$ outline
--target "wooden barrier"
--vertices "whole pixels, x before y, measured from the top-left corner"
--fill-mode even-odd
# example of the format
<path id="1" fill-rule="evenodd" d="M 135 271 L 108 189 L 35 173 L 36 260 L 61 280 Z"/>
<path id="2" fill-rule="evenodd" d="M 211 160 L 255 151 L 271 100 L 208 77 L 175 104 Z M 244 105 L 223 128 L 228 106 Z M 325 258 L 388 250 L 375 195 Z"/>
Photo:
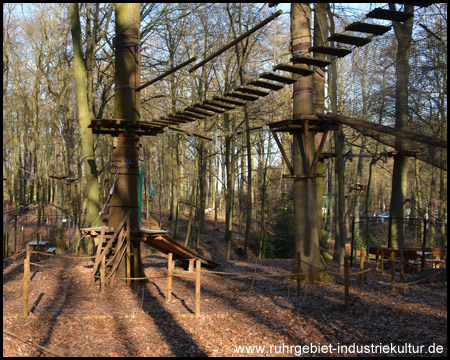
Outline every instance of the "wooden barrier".
<path id="1" fill-rule="evenodd" d="M 101 261 L 100 274 L 100 280 L 101 294 L 103 294 L 105 289 L 105 284 L 106 278 L 105 280 L 106 266 L 106 257 L 104 256 Z"/>
<path id="2" fill-rule="evenodd" d="M 133 266 L 134 264 L 133 270 L 134 268 L 134 275 L 137 279 L 137 277 L 139 273 L 139 268 L 138 264 L 139 254 L 140 249 L 137 247 L 136 246 L 133 250 L 133 255 L 134 259 Z M 140 280 L 136 279 L 134 281 L 134 285 L 133 289 L 135 293 L 136 292 L 138 291 L 139 281 Z"/>
<path id="3" fill-rule="evenodd" d="M 29 244 L 26 244 L 26 256 L 24 262 L 24 266 L 23 287 L 23 319 L 27 319 L 28 315 L 29 301 L 29 293 L 30 271 L 30 261 L 31 249 Z"/>
<path id="4" fill-rule="evenodd" d="M 301 253 L 299 252 L 297 252 L 296 257 L 296 261 L 297 279 L 297 297 L 299 297 L 301 292 L 301 277 L 300 273 L 301 267 Z"/>
<path id="5" fill-rule="evenodd" d="M 173 259 L 173 253 L 169 253 L 168 256 L 168 270 L 166 296 L 166 301 L 170 301 L 171 300 L 172 292 L 172 283 L 173 265 L 172 267 Z"/>
<path id="6" fill-rule="evenodd" d="M 348 310 L 349 308 L 349 261 L 347 256 L 345 256 L 344 259 L 344 291 L 345 305 L 345 309 Z"/>
<path id="7" fill-rule="evenodd" d="M 363 271 L 364 269 L 364 263 L 365 257 L 366 255 L 364 250 L 361 250 L 360 253 L 360 271 Z M 359 277 L 358 285 L 361 290 L 362 287 L 363 277 L 364 275 L 365 274 L 361 273 L 360 272 Z"/>
<path id="8" fill-rule="evenodd" d="M 394 252 L 391 252 L 391 257 L 390 255 L 391 261 L 391 283 L 392 291 L 395 291 L 395 256 Z"/>
<path id="9" fill-rule="evenodd" d="M 200 313 L 200 289 L 201 269 L 201 260 L 197 258 L 196 263 L 195 286 L 195 317 L 199 319 Z"/>

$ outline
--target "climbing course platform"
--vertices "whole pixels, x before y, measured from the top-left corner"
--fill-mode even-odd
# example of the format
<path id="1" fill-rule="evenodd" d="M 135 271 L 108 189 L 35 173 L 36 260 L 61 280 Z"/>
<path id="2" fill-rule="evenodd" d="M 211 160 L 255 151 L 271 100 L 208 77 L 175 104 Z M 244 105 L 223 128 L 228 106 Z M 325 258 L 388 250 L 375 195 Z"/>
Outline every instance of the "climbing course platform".
<path id="1" fill-rule="evenodd" d="M 134 240 L 139 240 L 153 248 L 165 254 L 172 253 L 174 260 L 188 261 L 193 259 L 197 259 L 201 260 L 203 266 L 210 268 L 216 268 L 219 264 L 198 254 L 193 250 L 181 244 L 167 234 L 168 231 L 156 229 L 142 229 L 137 231 L 131 231 L 131 238 Z M 84 236 L 94 238 L 101 238 L 102 227 L 90 227 L 80 229 Z M 113 237 L 114 231 L 106 229 L 104 232 L 103 238 L 107 241 Z"/>

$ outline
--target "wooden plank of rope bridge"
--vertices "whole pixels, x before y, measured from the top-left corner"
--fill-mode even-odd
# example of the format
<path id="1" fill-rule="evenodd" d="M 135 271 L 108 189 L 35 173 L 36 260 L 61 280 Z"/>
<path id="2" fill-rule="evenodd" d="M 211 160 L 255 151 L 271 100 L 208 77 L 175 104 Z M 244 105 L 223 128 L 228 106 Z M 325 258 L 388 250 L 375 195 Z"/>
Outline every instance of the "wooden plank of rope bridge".
<path id="1" fill-rule="evenodd" d="M 398 11 L 389 10 L 380 8 L 375 8 L 366 15 L 366 17 L 393 21 L 399 22 L 403 22 L 413 17 L 413 13 Z"/>
<path id="2" fill-rule="evenodd" d="M 316 46 L 309 48 L 310 53 L 311 52 L 325 54 L 339 57 L 343 57 L 351 53 L 351 50 L 343 48 L 339 48 L 326 46 Z"/>
<path id="3" fill-rule="evenodd" d="M 235 106 L 219 102 L 220 101 L 209 100 L 207 100 L 203 103 L 208 104 L 225 109 L 226 110 L 231 110 L 235 108 Z"/>
<path id="4" fill-rule="evenodd" d="M 301 75 L 302 76 L 308 76 L 313 74 L 315 72 L 308 69 L 302 68 L 294 65 L 286 64 L 278 64 L 273 68 L 274 72 L 276 70 L 280 70 L 289 72 Z"/>
<path id="5" fill-rule="evenodd" d="M 376 35 L 382 35 L 387 32 L 391 29 L 391 26 L 378 25 L 374 24 L 370 24 L 358 22 L 355 22 L 345 27 L 346 32 L 347 31 L 351 31 L 369 33 Z"/>
<path id="6" fill-rule="evenodd" d="M 267 81 L 259 80 L 254 80 L 250 82 L 247 84 L 259 87 L 267 88 L 275 91 L 280 90 L 284 88 L 284 86 L 273 83 Z"/>
<path id="7" fill-rule="evenodd" d="M 327 40 L 329 41 L 333 41 L 347 44 L 352 45 L 359 46 L 357 47 L 363 46 L 369 43 L 372 40 L 369 38 L 359 37 L 342 34 L 334 34 L 330 36 L 329 36 Z"/>
<path id="8" fill-rule="evenodd" d="M 279 75 L 272 73 L 264 73 L 258 77 L 261 78 L 276 81 L 281 82 L 287 84 L 292 84 L 296 82 L 296 79 L 294 79 L 291 77 L 280 75 Z"/>
<path id="9" fill-rule="evenodd" d="M 197 119 L 204 119 L 204 116 L 198 114 L 190 111 L 188 108 L 187 108 L 182 111 L 183 112 L 178 111 L 176 114 L 180 116 L 187 116 L 191 118 Z"/>
<path id="10" fill-rule="evenodd" d="M 235 90 L 241 92 L 263 97 L 269 95 L 270 93 L 270 92 L 263 90 L 258 89 L 246 86 L 241 86 L 235 89 Z"/>
<path id="11" fill-rule="evenodd" d="M 227 103 L 234 105 L 240 106 L 244 106 L 245 105 L 245 101 L 238 100 L 236 99 L 232 99 L 224 97 L 217 97 L 217 96 L 213 98 L 214 100 Z"/>
<path id="12" fill-rule="evenodd" d="M 232 97 L 240 99 L 247 101 L 254 101 L 259 99 L 259 97 L 257 96 L 246 94 L 241 93 L 233 91 L 234 92 L 223 94 L 228 97 Z"/>
<path id="13" fill-rule="evenodd" d="M 304 64 L 316 66 L 321 67 L 325 67 L 329 65 L 330 63 L 329 61 L 307 56 L 295 56 L 291 58 L 291 62 L 299 64 Z"/>
<path id="14" fill-rule="evenodd" d="M 215 112 L 216 113 L 224 113 L 226 110 L 222 108 L 220 108 L 205 104 L 195 104 L 194 107 L 195 107 L 206 110 Z"/>
<path id="15" fill-rule="evenodd" d="M 200 115 L 207 116 L 212 116 L 217 115 L 214 112 L 208 111 L 193 107 L 188 107 L 190 108 L 185 109 L 193 113 L 196 113 Z"/>

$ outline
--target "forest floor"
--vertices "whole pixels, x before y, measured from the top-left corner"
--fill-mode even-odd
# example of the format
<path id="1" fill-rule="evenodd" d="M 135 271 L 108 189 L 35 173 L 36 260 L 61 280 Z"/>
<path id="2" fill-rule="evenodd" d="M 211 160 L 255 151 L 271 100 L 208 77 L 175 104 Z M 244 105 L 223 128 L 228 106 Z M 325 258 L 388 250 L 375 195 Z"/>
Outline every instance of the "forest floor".
<path id="1" fill-rule="evenodd" d="M 447 283 L 416 284 L 409 287 L 406 293 L 398 286 L 396 291 L 391 291 L 391 276 L 389 270 L 383 274 L 376 270 L 368 272 L 362 289 L 358 289 L 358 276 L 350 276 L 350 308 L 344 309 L 344 283 L 337 273 L 337 265 L 331 261 L 328 267 L 335 284 L 302 281 L 301 295 L 296 297 L 296 283 L 285 276 L 293 269 L 294 263 L 290 259 L 259 260 L 253 285 L 251 276 L 255 269 L 255 260 L 234 260 L 213 270 L 202 269 L 201 290 L 201 315 L 197 319 L 194 314 L 195 305 L 194 274 L 175 267 L 172 300 L 165 300 L 167 256 L 143 251 L 143 262 L 146 276 L 151 279 L 135 292 L 122 282 L 106 287 L 105 294 L 100 294 L 98 285 L 90 286 L 92 262 L 88 260 L 69 261 L 58 256 L 44 263 L 42 267 L 32 266 L 30 288 L 30 313 L 26 321 L 22 316 L 22 286 L 23 264 L 3 262 L 3 356 L 52 356 L 37 344 L 60 356 L 293 356 L 301 355 L 342 356 L 356 356 L 351 349 L 365 345 L 363 356 L 447 356 Z M 216 255 L 223 241 L 216 233 L 214 241 L 202 236 L 203 253 Z M 415 275 L 405 274 L 405 282 L 413 281 Z M 241 276 L 220 274 L 215 272 L 237 273 Z M 352 267 L 349 273 L 358 272 L 357 267 Z M 276 276 L 263 274 L 281 274 Z"/>

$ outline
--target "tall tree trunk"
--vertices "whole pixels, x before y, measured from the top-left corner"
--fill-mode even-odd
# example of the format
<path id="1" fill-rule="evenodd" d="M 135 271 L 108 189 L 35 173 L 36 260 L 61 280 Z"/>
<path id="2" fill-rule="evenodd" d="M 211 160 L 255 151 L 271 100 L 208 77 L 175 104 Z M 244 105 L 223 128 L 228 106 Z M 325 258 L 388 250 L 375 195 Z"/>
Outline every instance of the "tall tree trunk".
<path id="1" fill-rule="evenodd" d="M 316 183 L 316 178 L 309 171 L 315 149 L 314 138 L 313 134 L 306 129 L 307 125 L 305 121 L 303 132 L 297 132 L 293 134 L 293 145 L 294 191 L 294 215 L 296 252 L 300 252 L 302 260 L 301 268 L 308 278 L 320 278 L 317 270 L 323 267 L 320 260 L 317 214 Z M 291 8 L 291 37 L 293 54 L 303 51 L 308 51 L 311 45 L 309 25 L 311 12 L 310 5 L 305 3 L 292 3 Z M 303 115 L 310 115 L 314 113 L 313 100 L 313 81 L 312 76 L 298 76 L 297 81 L 293 86 L 293 119 L 299 118 Z"/>
<path id="2" fill-rule="evenodd" d="M 90 119 L 87 99 L 86 80 L 86 72 L 81 39 L 81 28 L 79 16 L 78 3 L 71 3 L 70 7 L 71 19 L 71 29 L 73 42 L 74 56 L 74 73 L 77 101 L 78 114 L 80 126 L 81 138 L 81 144 L 82 156 L 85 168 L 85 175 L 87 182 L 86 196 L 88 200 L 88 212 L 89 226 L 101 226 L 101 220 L 98 216 L 100 211 L 100 198 L 97 167 L 95 162 L 94 151 L 93 136 L 91 131 L 88 127 L 90 123 Z"/>
<path id="3" fill-rule="evenodd" d="M 326 42 L 328 35 L 328 24 L 326 14 L 329 4 L 327 3 L 315 3 L 314 6 L 315 11 L 314 14 L 314 46 L 318 46 Z M 324 187 L 324 166 L 323 157 L 317 163 L 315 171 L 317 176 L 316 181 L 316 191 L 317 213 L 318 231 L 319 243 L 322 238 L 323 230 L 322 208 Z M 316 113 L 324 113 L 325 85 L 325 74 L 322 68 L 318 67 L 315 67 L 313 76 L 314 92 L 313 101 L 314 99 L 314 109 Z M 325 133 L 316 133 L 315 138 L 315 149 L 317 150 L 324 134 Z M 326 55 L 318 53 L 313 56 L 320 59 L 326 59 Z"/>
<path id="4" fill-rule="evenodd" d="M 134 90 L 140 85 L 140 76 L 139 72 L 140 56 L 139 48 L 140 42 L 140 3 L 115 3 L 116 33 L 116 48 L 115 87 L 114 118 L 136 122 L 140 120 L 140 93 Z M 131 211 L 130 222 L 131 230 L 139 230 L 138 201 L 139 161 L 139 136 L 132 131 L 126 130 L 115 139 L 116 146 L 113 150 L 112 156 L 113 166 L 113 175 L 117 177 L 111 200 L 109 219 L 109 230 L 115 230 L 128 211 Z M 138 273 L 134 273 L 134 265 L 131 266 L 132 272 L 131 277 L 142 277 L 143 273 L 140 251 L 138 251 L 138 258 L 132 260 L 138 262 Z M 117 269 L 118 278 L 124 278 L 126 274 L 126 264 L 124 256 Z M 140 249 L 140 240 L 132 238 L 132 247 Z"/>
<path id="5" fill-rule="evenodd" d="M 408 97 L 409 77 L 410 67 L 409 69 L 410 46 L 412 37 L 413 17 L 403 23 L 397 22 L 393 22 L 397 43 L 396 74 L 397 78 L 396 89 L 395 116 L 395 127 L 399 129 L 406 129 L 408 118 Z M 394 164 L 392 182 L 392 188 L 390 206 L 391 226 L 390 230 L 391 236 L 391 247 L 396 248 L 402 248 L 404 245 L 404 226 L 403 221 L 405 217 L 405 208 L 403 205 L 406 199 L 407 193 L 407 158 L 401 152 L 403 148 L 401 139 L 396 138 L 395 150 L 401 153 L 394 156 Z M 404 11 L 412 13 L 414 9 L 414 5 L 406 4 Z M 395 4 L 391 3 L 389 5 L 390 10 L 395 10 Z"/>

